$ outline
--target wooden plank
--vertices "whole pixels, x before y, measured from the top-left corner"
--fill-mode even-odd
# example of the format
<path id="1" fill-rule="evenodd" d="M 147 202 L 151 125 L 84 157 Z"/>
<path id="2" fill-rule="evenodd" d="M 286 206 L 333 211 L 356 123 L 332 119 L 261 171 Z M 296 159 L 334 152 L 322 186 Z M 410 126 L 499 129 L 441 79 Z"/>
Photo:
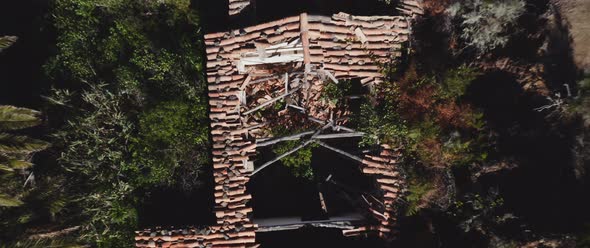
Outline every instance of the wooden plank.
<path id="1" fill-rule="evenodd" d="M 326 134 L 318 135 L 314 138 L 317 139 L 329 139 L 344 138 L 363 137 L 365 134 L 361 132 L 353 132 L 351 133 L 344 133 Z"/>
<path id="2" fill-rule="evenodd" d="M 310 45 L 309 40 L 309 28 L 308 17 L 307 13 L 302 13 L 300 16 L 300 26 L 301 38 L 303 47 L 304 59 L 304 64 L 310 64 L 311 62 L 309 46 Z"/>
<path id="3" fill-rule="evenodd" d="M 316 132 L 314 131 L 306 131 L 308 132 L 304 132 L 288 136 L 281 137 L 269 140 L 267 140 L 259 142 L 257 140 L 257 145 L 258 147 L 262 147 L 266 146 L 271 145 L 285 141 L 287 141 L 298 140 L 305 136 L 314 134 Z"/>
<path id="4" fill-rule="evenodd" d="M 315 142 L 322 146 L 331 150 L 347 157 L 358 162 L 362 163 L 363 161 L 362 159 L 356 156 L 339 149 L 328 145 L 326 143 L 316 140 Z"/>
<path id="5" fill-rule="evenodd" d="M 268 162 L 264 164 L 252 172 L 251 176 L 253 176 L 257 173 L 269 166 L 273 164 L 283 158 L 305 147 L 311 143 L 315 141 L 313 140 L 307 140 L 307 141 L 295 148 L 287 152 Z"/>
<path id="6" fill-rule="evenodd" d="M 302 86 L 299 86 L 292 91 L 288 93 L 272 99 L 254 108 L 243 113 L 244 116 L 256 111 L 273 103 L 290 95 L 298 91 L 301 87 Z"/>

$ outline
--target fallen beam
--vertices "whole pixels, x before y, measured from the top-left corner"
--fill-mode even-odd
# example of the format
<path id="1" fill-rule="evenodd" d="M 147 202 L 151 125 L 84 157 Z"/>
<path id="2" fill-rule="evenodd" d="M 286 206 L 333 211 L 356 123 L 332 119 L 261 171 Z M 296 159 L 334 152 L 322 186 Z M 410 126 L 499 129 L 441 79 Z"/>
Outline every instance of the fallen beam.
<path id="1" fill-rule="evenodd" d="M 251 175 L 253 176 L 260 171 L 276 162 L 281 159 L 303 148 L 313 142 L 315 141 L 313 140 L 307 140 L 307 141 L 295 148 L 287 152 L 268 162 L 264 164 L 260 167 L 254 170 Z"/>
<path id="2" fill-rule="evenodd" d="M 324 134 L 318 135 L 314 138 L 319 140 L 326 139 L 330 139 L 345 138 L 362 137 L 366 134 L 365 133 L 359 132 L 354 132 L 350 133 L 342 133 L 328 134 Z"/>
<path id="3" fill-rule="evenodd" d="M 278 97 L 272 99 L 254 108 L 243 113 L 243 115 L 247 115 L 258 110 L 267 106 L 290 95 L 298 91 L 301 87 L 302 86 L 299 86 L 297 87 L 288 93 L 282 95 Z"/>
<path id="4" fill-rule="evenodd" d="M 356 156 L 339 149 L 328 145 L 325 143 L 318 140 L 315 141 L 315 142 L 322 146 L 347 157 L 360 163 L 364 162 L 363 161 L 362 159 Z"/>
<path id="5" fill-rule="evenodd" d="M 321 223 L 299 224 L 294 224 L 281 226 L 259 227 L 256 232 L 270 232 L 281 231 L 294 230 L 302 228 L 308 226 L 319 228 L 326 228 L 337 229 L 348 230 L 356 228 L 360 224 L 349 222 L 329 222 L 327 223 Z"/>
<path id="6" fill-rule="evenodd" d="M 298 140 L 305 136 L 314 134 L 316 132 L 314 131 L 306 131 L 308 132 L 304 132 L 289 136 L 282 137 L 274 139 L 261 141 L 257 140 L 257 147 L 262 147 L 272 145 L 280 142 L 287 141 Z"/>
<path id="7" fill-rule="evenodd" d="M 277 231 L 292 230 L 307 226 L 318 227 L 342 229 L 344 230 L 353 229 L 363 224 L 368 223 L 364 216 L 358 213 L 349 213 L 341 216 L 334 216 L 326 219 L 318 220 L 310 220 L 304 221 L 299 217 L 295 216 L 254 219 L 253 222 L 258 225 L 258 230 L 255 232 L 270 232 Z"/>

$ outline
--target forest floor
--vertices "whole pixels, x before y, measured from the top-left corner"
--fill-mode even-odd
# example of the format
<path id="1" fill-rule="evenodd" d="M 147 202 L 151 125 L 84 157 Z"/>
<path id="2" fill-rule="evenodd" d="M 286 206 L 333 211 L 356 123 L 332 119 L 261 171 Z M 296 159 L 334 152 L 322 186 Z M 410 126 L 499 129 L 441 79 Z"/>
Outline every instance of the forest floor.
<path id="1" fill-rule="evenodd" d="M 567 20 L 569 25 L 571 38 L 573 42 L 574 54 L 574 58 L 578 68 L 582 69 L 590 73 L 590 23 L 588 20 L 588 16 L 590 12 L 590 1 L 586 0 L 553 0 L 554 4 L 558 7 L 563 16 Z"/>

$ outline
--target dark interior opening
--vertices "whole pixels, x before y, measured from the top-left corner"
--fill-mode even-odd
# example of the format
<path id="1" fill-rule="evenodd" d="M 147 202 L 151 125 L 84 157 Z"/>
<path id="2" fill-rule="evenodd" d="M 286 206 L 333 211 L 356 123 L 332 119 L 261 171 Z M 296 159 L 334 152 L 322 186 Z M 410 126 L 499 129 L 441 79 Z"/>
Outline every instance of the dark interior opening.
<path id="1" fill-rule="evenodd" d="M 142 204 L 142 207 L 138 209 L 139 223 L 139 227 L 144 228 L 148 228 L 156 226 L 172 226 L 176 227 L 183 226 L 208 226 L 216 224 L 216 217 L 214 213 L 214 184 L 210 169 L 202 175 L 204 183 L 198 188 L 190 192 L 183 190 L 178 187 L 167 187 L 148 189 L 144 192 L 148 196 Z"/>
<path id="2" fill-rule="evenodd" d="M 357 248 L 362 247 L 381 248 L 385 247 L 382 241 L 377 238 L 351 237 L 344 237 L 341 230 L 336 229 L 316 228 L 302 228 L 297 230 L 265 233 L 258 233 L 256 236 L 256 241 L 261 244 L 263 248 L 271 248 L 275 247 L 288 248 L 299 248 L 303 247 L 310 248 L 327 248 L 331 247 L 346 248 Z"/>
<path id="3" fill-rule="evenodd" d="M 279 161 L 274 164 L 269 166 L 251 178 L 247 186 L 247 190 L 252 194 L 253 199 L 251 203 L 254 210 L 254 218 L 297 217 L 306 217 L 319 216 L 321 212 L 318 193 L 317 182 L 295 177 L 290 170 Z M 268 149 L 261 149 L 257 158 L 254 163 L 258 165 L 275 158 L 274 153 Z"/>
<path id="4" fill-rule="evenodd" d="M 321 219 L 337 216 L 341 216 L 359 211 L 358 206 L 355 206 L 354 199 L 359 196 L 359 192 L 371 192 L 375 189 L 372 179 L 361 172 L 358 162 L 352 160 L 322 147 L 315 147 L 313 151 L 311 166 L 314 172 L 314 178 L 310 180 L 295 177 L 289 168 L 278 162 L 266 168 L 251 179 L 247 187 L 253 197 L 252 204 L 254 208 L 254 218 L 300 217 L 304 220 Z M 358 151 L 357 140 L 345 139 L 326 142 L 333 146 L 351 153 Z M 278 156 L 267 150 L 261 150 L 257 159 L 257 166 Z M 323 194 L 328 212 L 327 216 L 323 214 L 319 197 L 319 190 Z M 331 175 L 331 179 L 337 183 L 326 182 L 326 178 Z"/>

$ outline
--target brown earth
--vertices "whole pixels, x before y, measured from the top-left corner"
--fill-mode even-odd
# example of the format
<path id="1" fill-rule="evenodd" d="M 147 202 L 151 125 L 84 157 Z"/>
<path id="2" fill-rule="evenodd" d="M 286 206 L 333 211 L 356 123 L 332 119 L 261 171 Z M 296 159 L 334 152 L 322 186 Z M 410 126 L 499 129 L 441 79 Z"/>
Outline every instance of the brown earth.
<path id="1" fill-rule="evenodd" d="M 558 8 L 563 16 L 567 21 L 570 29 L 570 33 L 573 43 L 573 53 L 575 62 L 579 68 L 584 70 L 588 73 L 590 73 L 590 0 L 552 0 L 551 2 Z"/>

